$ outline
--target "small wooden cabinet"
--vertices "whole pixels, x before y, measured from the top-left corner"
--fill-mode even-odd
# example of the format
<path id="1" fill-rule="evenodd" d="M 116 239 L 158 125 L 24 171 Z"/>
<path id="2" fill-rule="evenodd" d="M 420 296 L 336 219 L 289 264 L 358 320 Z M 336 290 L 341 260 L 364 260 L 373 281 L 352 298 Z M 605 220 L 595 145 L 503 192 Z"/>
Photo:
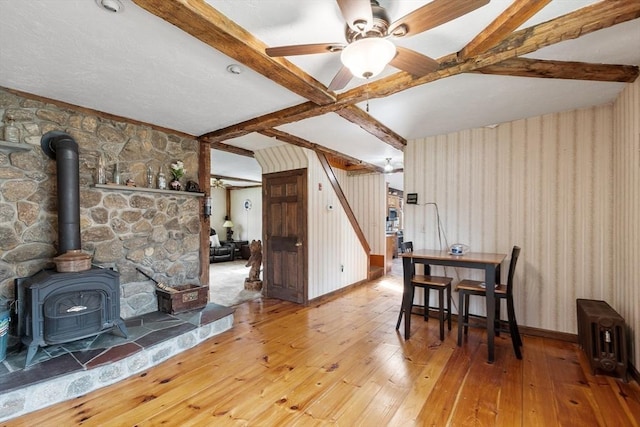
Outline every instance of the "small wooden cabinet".
<path id="1" fill-rule="evenodd" d="M 385 267 L 385 274 L 391 270 L 394 256 L 397 254 L 397 238 L 396 233 L 387 233 L 386 236 L 386 244 Z"/>

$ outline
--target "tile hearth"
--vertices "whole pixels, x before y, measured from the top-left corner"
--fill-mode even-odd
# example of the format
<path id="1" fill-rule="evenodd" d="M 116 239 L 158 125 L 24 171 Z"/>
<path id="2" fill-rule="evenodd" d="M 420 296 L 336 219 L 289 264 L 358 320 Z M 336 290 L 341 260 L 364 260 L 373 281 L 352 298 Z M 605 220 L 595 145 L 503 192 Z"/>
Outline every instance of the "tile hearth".
<path id="1" fill-rule="evenodd" d="M 0 365 L 0 421 L 9 419 L 67 399 L 75 397 L 116 382 L 159 363 L 199 343 L 232 327 L 234 309 L 210 303 L 203 309 L 173 315 L 159 312 L 155 312 L 124 320 L 129 335 L 126 339 L 118 335 L 115 329 L 90 338 L 39 348 L 31 366 L 25 369 L 26 346 L 18 350 L 17 345 L 10 345 L 6 358 Z"/>

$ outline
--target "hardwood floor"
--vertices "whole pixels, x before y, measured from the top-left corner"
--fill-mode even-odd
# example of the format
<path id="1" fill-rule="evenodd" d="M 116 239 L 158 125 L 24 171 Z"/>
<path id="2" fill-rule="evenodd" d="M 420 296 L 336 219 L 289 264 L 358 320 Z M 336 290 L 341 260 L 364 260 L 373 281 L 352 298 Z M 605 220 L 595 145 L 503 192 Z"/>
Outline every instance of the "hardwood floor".
<path id="1" fill-rule="evenodd" d="M 439 341 L 438 323 L 433 319 L 425 323 L 418 315 L 412 323 L 412 337 L 406 342 L 394 328 L 400 306 L 401 284 L 399 276 L 386 276 L 332 299 L 305 307 L 271 299 L 245 303 L 237 308 L 234 328 L 137 376 L 73 400 L 9 421 L 5 425 L 51 426 L 92 425 L 108 426 L 149 425 L 239 425 L 262 426 L 288 425 L 395 426 L 420 425 L 447 426 L 638 426 L 640 422 L 640 387 L 634 382 L 627 384 L 616 378 L 591 375 L 587 362 L 576 344 L 524 335 L 523 361 L 515 359 L 508 334 L 496 338 L 496 362 L 488 365 L 485 336 L 480 329 L 471 328 L 467 342 L 459 349 L 456 345 L 456 325 L 443 343 Z"/>

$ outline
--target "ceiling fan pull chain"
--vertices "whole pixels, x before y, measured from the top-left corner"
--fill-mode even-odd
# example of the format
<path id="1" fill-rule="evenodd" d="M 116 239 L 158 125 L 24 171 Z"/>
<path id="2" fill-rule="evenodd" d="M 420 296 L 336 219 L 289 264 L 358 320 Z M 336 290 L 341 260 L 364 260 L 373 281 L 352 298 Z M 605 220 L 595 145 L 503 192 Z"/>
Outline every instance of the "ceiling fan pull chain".
<path id="1" fill-rule="evenodd" d="M 369 113 L 369 94 L 368 79 L 365 85 L 366 99 L 366 112 Z"/>

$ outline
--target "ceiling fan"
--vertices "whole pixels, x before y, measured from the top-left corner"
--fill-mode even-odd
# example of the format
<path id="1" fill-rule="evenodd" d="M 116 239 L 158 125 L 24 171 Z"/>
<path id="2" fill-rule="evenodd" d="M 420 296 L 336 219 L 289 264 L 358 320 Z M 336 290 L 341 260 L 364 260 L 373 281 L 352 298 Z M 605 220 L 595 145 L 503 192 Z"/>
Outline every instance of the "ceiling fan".
<path id="1" fill-rule="evenodd" d="M 354 76 L 365 79 L 369 79 L 380 73 L 389 64 L 418 78 L 435 70 L 440 66 L 437 61 L 418 52 L 394 44 L 389 39 L 411 36 L 436 27 L 472 11 L 488 3 L 490 0 L 434 0 L 395 21 L 391 22 L 386 11 L 377 0 L 336 0 L 346 23 L 345 37 L 347 43 L 324 43 L 282 46 L 266 48 L 265 53 L 272 57 L 341 52 L 341 60 L 343 65 L 329 85 L 330 90 L 343 89 Z"/>
<path id="2" fill-rule="evenodd" d="M 222 189 L 226 188 L 227 185 L 220 179 L 216 178 L 211 178 L 210 184 L 211 188 L 222 188 Z"/>

